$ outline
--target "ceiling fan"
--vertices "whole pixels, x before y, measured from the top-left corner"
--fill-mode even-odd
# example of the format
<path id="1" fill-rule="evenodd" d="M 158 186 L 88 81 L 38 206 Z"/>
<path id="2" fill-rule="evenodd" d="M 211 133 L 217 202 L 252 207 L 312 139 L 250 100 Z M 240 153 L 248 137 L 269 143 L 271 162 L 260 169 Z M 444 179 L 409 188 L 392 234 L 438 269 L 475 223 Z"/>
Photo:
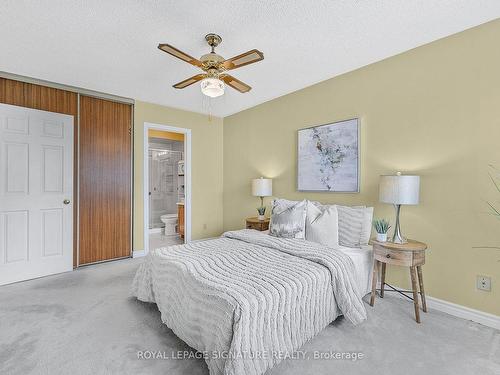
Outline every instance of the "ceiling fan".
<path id="1" fill-rule="evenodd" d="M 188 63 L 197 67 L 201 68 L 204 72 L 193 76 L 172 86 L 177 89 L 183 89 L 201 80 L 201 90 L 203 94 L 213 98 L 223 95 L 226 84 L 240 92 L 245 93 L 251 90 L 250 86 L 228 74 L 225 72 L 250 64 L 260 61 L 264 59 L 263 53 L 256 49 L 251 50 L 226 60 L 215 52 L 215 48 L 222 42 L 222 38 L 216 34 L 210 33 L 205 36 L 205 39 L 211 48 L 211 52 L 202 56 L 198 60 L 168 44 L 159 44 L 158 48 L 163 51 Z"/>

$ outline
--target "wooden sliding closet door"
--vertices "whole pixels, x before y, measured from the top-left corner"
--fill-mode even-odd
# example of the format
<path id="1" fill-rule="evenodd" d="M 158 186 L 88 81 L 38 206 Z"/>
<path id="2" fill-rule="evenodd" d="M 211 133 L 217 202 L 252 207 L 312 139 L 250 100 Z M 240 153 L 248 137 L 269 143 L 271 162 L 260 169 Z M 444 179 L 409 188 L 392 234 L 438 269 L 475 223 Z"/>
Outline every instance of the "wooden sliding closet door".
<path id="1" fill-rule="evenodd" d="M 130 105 L 80 95 L 80 159 L 79 184 L 80 188 L 79 239 L 79 263 L 84 264 L 122 257 L 130 256 L 131 252 L 131 145 L 132 109 Z"/>

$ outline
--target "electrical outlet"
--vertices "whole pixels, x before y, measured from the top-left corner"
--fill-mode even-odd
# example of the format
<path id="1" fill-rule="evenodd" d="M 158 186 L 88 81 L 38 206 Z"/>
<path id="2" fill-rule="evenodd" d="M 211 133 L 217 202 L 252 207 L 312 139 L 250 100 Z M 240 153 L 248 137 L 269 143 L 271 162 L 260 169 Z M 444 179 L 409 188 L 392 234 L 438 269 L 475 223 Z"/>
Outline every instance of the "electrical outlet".
<path id="1" fill-rule="evenodd" d="M 476 288 L 479 290 L 487 291 L 491 291 L 491 278 L 487 276 L 484 276 L 478 275 L 476 281 Z"/>
<path id="2" fill-rule="evenodd" d="M 205 222 L 203 225 L 203 229 L 206 230 L 207 230 L 207 225 Z"/>

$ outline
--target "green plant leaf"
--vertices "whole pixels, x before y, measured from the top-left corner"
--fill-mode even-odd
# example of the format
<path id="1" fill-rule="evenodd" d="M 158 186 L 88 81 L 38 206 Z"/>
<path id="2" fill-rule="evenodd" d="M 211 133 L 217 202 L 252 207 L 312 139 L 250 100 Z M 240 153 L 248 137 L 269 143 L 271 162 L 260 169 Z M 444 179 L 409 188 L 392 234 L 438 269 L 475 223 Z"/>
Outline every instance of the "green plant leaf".
<path id="1" fill-rule="evenodd" d="M 488 173 L 489 176 L 495 187 L 498 192 L 500 192 L 500 185 L 496 182 L 494 177 L 490 174 L 492 173 Z"/>
<path id="2" fill-rule="evenodd" d="M 489 205 L 493 212 L 492 214 L 496 216 L 499 216 L 500 218 L 500 212 L 489 202 L 485 202 Z"/>

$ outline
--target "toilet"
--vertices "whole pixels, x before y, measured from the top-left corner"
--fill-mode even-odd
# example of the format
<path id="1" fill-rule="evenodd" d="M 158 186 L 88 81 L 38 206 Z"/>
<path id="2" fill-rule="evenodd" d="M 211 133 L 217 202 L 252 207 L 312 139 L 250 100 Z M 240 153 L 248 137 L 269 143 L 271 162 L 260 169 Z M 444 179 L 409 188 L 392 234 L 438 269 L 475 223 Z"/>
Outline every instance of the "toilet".
<path id="1" fill-rule="evenodd" d="M 169 236 L 176 235 L 177 214 L 164 214 L 166 215 L 161 215 L 160 219 L 165 225 L 164 232 L 165 236 Z"/>

